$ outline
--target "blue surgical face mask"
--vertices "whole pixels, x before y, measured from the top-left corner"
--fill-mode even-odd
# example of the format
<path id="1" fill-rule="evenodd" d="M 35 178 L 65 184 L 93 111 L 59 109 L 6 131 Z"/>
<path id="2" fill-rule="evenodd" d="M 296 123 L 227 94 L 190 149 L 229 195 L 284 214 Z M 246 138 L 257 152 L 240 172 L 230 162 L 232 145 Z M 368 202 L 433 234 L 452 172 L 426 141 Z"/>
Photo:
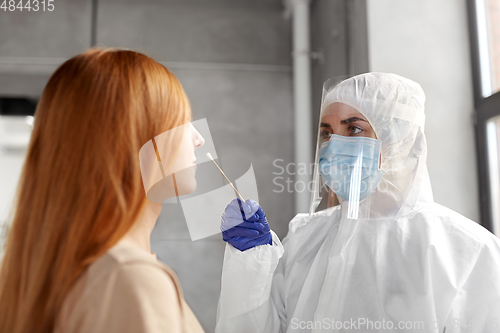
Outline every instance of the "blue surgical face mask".
<path id="1" fill-rule="evenodd" d="M 319 153 L 319 171 L 326 186 L 327 186 L 341 198 L 349 201 L 362 200 L 368 197 L 376 188 L 385 172 L 379 169 L 379 163 L 381 143 L 380 140 L 364 137 L 348 137 L 336 135 L 332 135 L 329 141 L 322 143 Z"/>

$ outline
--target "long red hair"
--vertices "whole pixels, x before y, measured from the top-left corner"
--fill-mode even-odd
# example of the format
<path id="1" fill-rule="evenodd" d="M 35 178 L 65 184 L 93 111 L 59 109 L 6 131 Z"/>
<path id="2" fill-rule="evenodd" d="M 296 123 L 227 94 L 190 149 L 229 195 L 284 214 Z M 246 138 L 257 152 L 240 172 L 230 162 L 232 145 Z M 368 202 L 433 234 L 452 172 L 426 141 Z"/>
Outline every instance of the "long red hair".
<path id="1" fill-rule="evenodd" d="M 65 297 L 76 280 L 90 264 L 103 254 L 128 232 L 142 211 L 146 198 L 140 172 L 139 153 L 141 146 L 158 134 L 190 121 L 191 113 L 188 100 L 178 79 L 163 66 L 147 56 L 133 51 L 112 49 L 92 49 L 68 60 L 58 68 L 47 83 L 36 110 L 34 126 L 16 197 L 12 224 L 0 273 L 0 332 L 18 333 L 51 332 Z"/>

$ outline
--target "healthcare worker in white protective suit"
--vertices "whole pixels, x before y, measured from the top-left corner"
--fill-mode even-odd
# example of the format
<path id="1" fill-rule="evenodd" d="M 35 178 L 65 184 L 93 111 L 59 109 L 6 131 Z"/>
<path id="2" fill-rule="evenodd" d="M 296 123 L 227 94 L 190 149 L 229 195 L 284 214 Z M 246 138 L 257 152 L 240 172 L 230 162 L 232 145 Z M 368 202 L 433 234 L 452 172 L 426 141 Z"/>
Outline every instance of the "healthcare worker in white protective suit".
<path id="1" fill-rule="evenodd" d="M 424 92 L 417 83 L 393 74 L 369 73 L 353 77 L 333 86 L 325 85 L 321 112 L 315 175 L 316 184 L 310 214 L 299 214 L 289 223 L 289 232 L 282 244 L 268 226 L 265 215 L 257 202 L 235 200 L 225 209 L 221 227 L 226 245 L 216 332 L 438 332 L 500 332 L 500 242 L 495 236 L 478 224 L 457 213 L 434 202 L 426 164 L 427 147 L 424 132 Z M 341 204 L 333 206 L 335 195 Z"/>

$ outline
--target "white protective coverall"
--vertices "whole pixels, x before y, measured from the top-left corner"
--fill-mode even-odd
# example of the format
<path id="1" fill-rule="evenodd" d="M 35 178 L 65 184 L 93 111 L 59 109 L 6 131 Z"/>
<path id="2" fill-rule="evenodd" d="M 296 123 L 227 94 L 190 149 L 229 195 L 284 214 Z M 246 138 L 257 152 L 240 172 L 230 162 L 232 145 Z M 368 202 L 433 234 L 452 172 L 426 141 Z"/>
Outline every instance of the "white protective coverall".
<path id="1" fill-rule="evenodd" d="M 322 110 L 331 103 L 337 102 L 349 105 L 364 115 L 381 141 L 381 168 L 385 173 L 376 190 L 366 199 L 359 202 L 359 219 L 347 219 L 346 214 L 348 201 L 341 201 L 340 205 L 309 214 L 297 214 L 289 224 L 289 231 L 282 243 L 273 232 L 273 245 L 263 245 L 241 252 L 227 243 L 224 260 L 216 332 L 240 333 L 253 332 L 500 332 L 500 240 L 484 228 L 463 216 L 434 202 L 426 164 L 427 147 L 423 131 L 425 94 L 417 83 L 393 74 L 367 73 L 345 80 L 324 94 Z"/>

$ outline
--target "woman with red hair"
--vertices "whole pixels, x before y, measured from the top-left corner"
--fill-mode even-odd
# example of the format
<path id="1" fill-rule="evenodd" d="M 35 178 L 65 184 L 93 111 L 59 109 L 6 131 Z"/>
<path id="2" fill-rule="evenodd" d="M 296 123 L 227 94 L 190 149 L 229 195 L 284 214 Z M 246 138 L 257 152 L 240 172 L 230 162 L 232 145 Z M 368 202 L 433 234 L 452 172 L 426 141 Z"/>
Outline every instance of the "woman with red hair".
<path id="1" fill-rule="evenodd" d="M 191 116 L 189 102 L 178 79 L 163 66 L 147 56 L 133 51 L 110 49 L 92 49 L 70 59 L 60 66 L 49 80 L 37 107 L 33 132 L 17 193 L 12 225 L 0 274 L 0 331 L 13 333 L 58 332 L 203 332 L 202 328 L 183 298 L 180 285 L 174 272 L 156 259 L 150 249 L 149 238 L 163 205 L 148 200 L 142 183 L 139 156 L 140 147 L 159 134 L 188 123 Z M 194 130 L 187 135 L 189 153 L 181 156 L 193 156 L 194 149 L 203 144 L 203 138 Z M 174 160 L 176 151 L 169 156 Z"/>

